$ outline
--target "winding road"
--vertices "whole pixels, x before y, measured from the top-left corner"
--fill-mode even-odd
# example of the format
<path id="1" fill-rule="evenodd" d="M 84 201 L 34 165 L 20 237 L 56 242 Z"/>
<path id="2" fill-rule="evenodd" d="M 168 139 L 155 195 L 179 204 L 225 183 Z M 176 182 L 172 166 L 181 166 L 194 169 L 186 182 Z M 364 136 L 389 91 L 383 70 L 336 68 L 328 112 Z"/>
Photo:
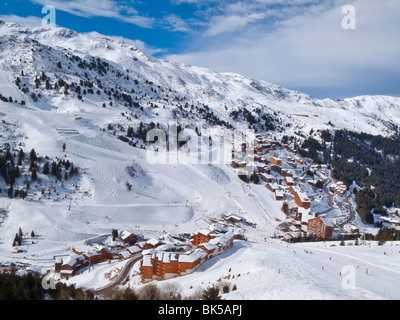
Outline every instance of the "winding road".
<path id="1" fill-rule="evenodd" d="M 121 272 L 118 276 L 113 282 L 102 288 L 93 291 L 94 294 L 102 296 L 105 299 L 113 299 L 118 292 L 119 290 L 119 286 L 128 276 L 132 267 L 139 261 L 143 258 L 141 254 L 133 257 L 128 261 Z"/>

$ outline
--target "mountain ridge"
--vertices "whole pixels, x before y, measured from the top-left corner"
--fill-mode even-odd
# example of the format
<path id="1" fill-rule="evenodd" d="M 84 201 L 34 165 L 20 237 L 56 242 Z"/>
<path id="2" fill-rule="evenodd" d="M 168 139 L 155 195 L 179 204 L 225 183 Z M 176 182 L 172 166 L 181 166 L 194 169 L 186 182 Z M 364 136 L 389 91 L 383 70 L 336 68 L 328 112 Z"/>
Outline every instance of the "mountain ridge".
<path id="1" fill-rule="evenodd" d="M 153 91 L 157 88 L 172 92 L 183 103 L 195 103 L 207 105 L 225 121 L 235 125 L 236 120 L 230 116 L 233 111 L 240 111 L 246 108 L 254 115 L 257 108 L 261 108 L 266 114 L 281 113 L 284 128 L 294 124 L 293 117 L 300 114 L 305 114 L 312 119 L 325 114 L 325 122 L 309 120 L 304 130 L 300 122 L 292 131 L 300 130 L 307 134 L 309 128 L 322 129 L 329 122 L 337 128 L 352 129 L 374 134 L 395 135 L 400 121 L 400 98 L 387 96 L 362 96 L 337 100 L 329 99 L 315 99 L 304 93 L 288 89 L 260 80 L 250 79 L 234 73 L 218 73 L 205 68 L 195 67 L 157 59 L 120 40 L 115 40 L 102 35 L 82 34 L 65 28 L 47 29 L 40 28 L 30 29 L 11 23 L 3 23 L 0 30 L 1 38 L 20 42 L 21 46 L 32 40 L 30 50 L 34 50 L 33 46 L 37 45 L 39 51 L 48 48 L 57 48 L 58 56 L 51 52 L 41 58 L 50 60 L 48 64 L 43 63 L 31 68 L 30 73 L 37 74 L 53 65 L 52 72 L 56 72 L 54 60 L 58 59 L 66 65 L 70 63 L 61 57 L 63 53 L 84 59 L 105 61 L 118 72 L 131 79 L 127 81 L 114 81 L 114 87 L 117 82 L 126 86 L 125 91 L 133 90 L 132 79 L 154 84 Z M 3 58 L 3 70 L 13 69 L 13 62 Z M 158 91 L 152 98 L 160 100 L 167 99 L 166 94 L 160 95 Z M 151 102 L 147 97 L 142 97 L 141 104 Z M 12 52 L 11 56 L 15 57 L 20 52 Z M 82 71 L 77 77 L 84 78 Z M 361 125 L 356 124 L 362 119 Z M 65 69 L 59 73 L 68 72 Z"/>

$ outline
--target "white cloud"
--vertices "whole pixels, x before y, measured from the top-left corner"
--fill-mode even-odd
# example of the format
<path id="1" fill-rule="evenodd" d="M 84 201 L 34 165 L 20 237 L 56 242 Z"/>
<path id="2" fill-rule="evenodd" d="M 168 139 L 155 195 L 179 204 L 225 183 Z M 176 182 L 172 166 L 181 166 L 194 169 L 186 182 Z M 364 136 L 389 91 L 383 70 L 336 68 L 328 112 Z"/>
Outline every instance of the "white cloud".
<path id="1" fill-rule="evenodd" d="M 184 32 L 185 32 L 189 31 L 189 27 L 186 21 L 182 19 L 178 16 L 174 14 L 170 14 L 166 16 L 165 16 L 160 23 L 163 27 L 173 31 Z"/>
<path id="2" fill-rule="evenodd" d="M 230 32 L 234 32 L 238 29 L 246 26 L 251 23 L 254 23 L 265 18 L 265 14 L 261 13 L 253 13 L 246 16 L 233 15 L 227 16 L 221 16 L 215 17 L 211 20 L 209 29 L 205 33 L 210 36 L 214 36 L 220 34 Z"/>
<path id="3" fill-rule="evenodd" d="M 341 12 L 342 5 L 348 4 L 341 0 L 333 1 L 326 0 L 318 4 L 308 6 L 306 11 L 299 13 L 297 9 L 292 11 L 285 19 L 276 21 L 273 26 L 260 23 L 248 24 L 244 20 L 241 32 L 227 34 L 223 39 L 220 35 L 214 39 L 210 35 L 218 35 L 218 31 L 222 32 L 228 24 L 211 27 L 207 35 L 192 43 L 194 49 L 184 54 L 165 57 L 169 60 L 208 67 L 217 71 L 237 72 L 249 77 L 261 79 L 291 88 L 333 88 L 343 91 L 353 87 L 354 92 L 371 89 L 385 90 L 385 79 L 396 77 L 400 80 L 400 43 L 397 39 L 400 32 L 400 21 L 398 17 L 400 2 L 396 0 L 360 0 L 352 1 L 357 13 L 357 30 L 344 30 L 341 25 L 344 16 Z M 210 32 L 214 27 L 215 33 Z"/>
<path id="4" fill-rule="evenodd" d="M 0 15 L 0 20 L 7 22 L 13 22 L 25 27 L 32 28 L 41 27 L 42 25 L 42 19 L 34 16 L 22 17 L 15 15 Z"/>
<path id="5" fill-rule="evenodd" d="M 120 1 L 108 0 L 36 0 L 30 0 L 33 2 L 42 5 L 50 5 L 54 6 L 56 10 L 67 12 L 71 14 L 83 17 L 104 17 L 111 18 L 137 25 L 144 28 L 152 28 L 154 24 L 154 19 L 149 17 L 139 15 L 133 7 L 125 4 Z"/>

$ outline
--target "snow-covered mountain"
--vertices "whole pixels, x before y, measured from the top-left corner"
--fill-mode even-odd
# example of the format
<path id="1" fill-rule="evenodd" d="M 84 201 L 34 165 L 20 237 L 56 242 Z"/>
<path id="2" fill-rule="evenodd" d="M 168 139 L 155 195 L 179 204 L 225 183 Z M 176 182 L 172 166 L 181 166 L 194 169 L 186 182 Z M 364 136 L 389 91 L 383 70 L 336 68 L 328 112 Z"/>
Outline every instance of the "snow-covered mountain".
<path id="1" fill-rule="evenodd" d="M 32 30 L 10 23 L 2 23 L 0 31 L 2 42 L 1 69 L 8 82 L 13 82 L 23 69 L 26 75 L 24 84 L 33 87 L 35 78 L 44 72 L 54 83 L 58 76 L 68 82 L 88 79 L 94 83 L 94 89 L 109 88 L 130 95 L 134 90 L 133 99 L 146 108 L 152 102 L 152 111 L 146 110 L 141 116 L 141 120 L 159 120 L 175 119 L 171 114 L 174 109 L 187 103 L 194 106 L 205 105 L 221 120 L 237 126 L 237 118 L 232 119 L 232 112 L 247 109 L 255 116 L 272 115 L 275 123 L 285 130 L 293 132 L 299 130 L 308 133 L 310 128 L 344 128 L 376 134 L 389 135 L 393 134 L 400 121 L 399 110 L 400 98 L 381 96 L 365 96 L 340 100 L 325 99 L 321 100 L 315 99 L 304 93 L 290 90 L 262 81 L 246 78 L 238 74 L 218 73 L 202 68 L 156 59 L 121 41 L 111 39 L 96 33 L 82 34 L 64 28 L 48 29 L 37 28 Z M 58 101 L 61 97 L 70 102 L 65 96 L 52 93 L 51 95 L 41 92 L 41 85 L 36 91 L 42 94 L 43 100 L 41 104 L 62 109 Z M 97 99 L 87 98 L 88 102 L 105 100 L 101 93 Z M 266 127 L 261 119 L 260 130 Z M 295 115 L 307 115 L 300 119 Z M 56 67 L 60 61 L 61 68 Z M 72 93 L 72 98 L 77 96 Z"/>
<path id="2" fill-rule="evenodd" d="M 285 217 L 278 202 L 265 187 L 243 184 L 229 165 L 197 164 L 150 164 L 146 156 L 146 131 L 151 128 L 165 129 L 172 123 L 195 130 L 207 130 L 216 136 L 225 134 L 225 130 L 251 128 L 260 133 L 268 132 L 277 137 L 299 133 L 307 136 L 311 129 L 348 129 L 387 136 L 397 134 L 400 123 L 400 98 L 381 96 L 367 96 L 338 100 L 319 100 L 301 92 L 289 90 L 273 84 L 229 73 L 218 73 L 207 69 L 160 60 L 144 53 L 128 43 L 94 33 L 82 34 L 63 28 L 49 29 L 31 29 L 0 21 L 0 116 L 1 124 L 0 146 L 10 146 L 16 154 L 21 147 L 28 154 L 33 148 L 43 161 L 69 161 L 79 168 L 80 176 L 56 181 L 38 170 L 38 180 L 30 184 L 26 200 L 7 198 L 7 184 L 0 179 L 0 209 L 4 209 L 0 218 L 0 261 L 21 261 L 49 265 L 53 265 L 53 256 L 65 252 L 65 246 L 118 229 L 137 230 L 141 232 L 163 232 L 180 233 L 191 232 L 206 225 L 203 218 L 219 216 L 223 213 L 239 214 L 258 226 L 251 236 L 262 238 L 273 235 L 275 228 Z M 24 247 L 23 254 L 13 254 L 12 240 L 19 227 L 25 232 L 33 230 L 40 236 Z M 32 171 L 26 167 L 16 185 L 25 186 Z"/>

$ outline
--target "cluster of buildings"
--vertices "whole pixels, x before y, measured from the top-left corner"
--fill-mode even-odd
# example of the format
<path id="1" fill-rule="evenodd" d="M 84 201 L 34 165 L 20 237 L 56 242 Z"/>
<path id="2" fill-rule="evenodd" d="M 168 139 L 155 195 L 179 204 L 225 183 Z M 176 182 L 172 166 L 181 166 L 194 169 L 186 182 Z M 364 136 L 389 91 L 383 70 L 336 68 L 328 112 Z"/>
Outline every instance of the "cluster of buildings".
<path id="1" fill-rule="evenodd" d="M 289 216 L 294 218 L 281 224 L 282 238 L 288 241 L 299 236 L 301 234 L 311 233 L 317 237 L 325 239 L 333 236 L 335 227 L 331 220 L 327 218 L 320 217 L 316 214 L 311 212 L 311 199 L 305 190 L 309 190 L 306 184 L 315 187 L 321 188 L 328 180 L 327 174 L 328 168 L 326 165 L 315 164 L 311 159 L 299 157 L 296 150 L 287 145 L 281 144 L 274 140 L 269 140 L 262 136 L 257 136 L 254 154 L 250 159 L 247 159 L 256 170 L 259 178 L 264 181 L 267 189 L 273 193 L 275 200 L 280 201 L 288 199 L 294 199 L 289 209 Z M 343 182 L 338 182 L 330 187 L 330 191 L 341 196 L 346 193 L 347 189 Z M 246 167 L 245 162 L 242 158 L 239 162 L 231 167 Z M 283 156 L 284 152 L 278 152 L 286 150 L 287 155 Z"/>
<path id="2" fill-rule="evenodd" d="M 208 228 L 201 229 L 191 234 L 173 236 L 168 234 L 162 237 L 156 237 L 138 242 L 138 236 L 126 230 L 119 232 L 118 237 L 109 234 L 87 240 L 82 244 L 76 244 L 70 247 L 71 253 L 54 257 L 55 272 L 59 274 L 61 278 L 69 278 L 75 275 L 81 269 L 106 261 L 111 262 L 112 259 L 124 260 L 137 257 L 141 257 L 141 277 L 143 282 L 155 280 L 164 280 L 194 272 L 203 262 L 226 251 L 233 244 L 233 240 L 239 237 L 228 231 L 224 225 L 216 223 Z M 225 216 L 228 221 L 242 221 L 241 217 L 231 215 Z"/>
<path id="3" fill-rule="evenodd" d="M 83 251 L 82 249 L 71 247 L 72 254 L 61 256 L 55 257 L 55 272 L 59 273 L 61 278 L 68 278 L 74 276 L 80 269 L 105 261 L 113 259 L 113 253 L 109 251 L 103 246 L 98 245 L 95 248 Z"/>
<path id="4" fill-rule="evenodd" d="M 217 228 L 215 225 L 211 228 L 207 228 L 199 230 L 192 234 L 190 243 L 186 244 L 190 249 L 183 252 L 178 252 L 172 248 L 168 250 L 157 249 L 143 250 L 143 257 L 140 270 L 141 270 L 142 282 L 146 283 L 153 280 L 164 280 L 192 273 L 205 261 L 226 251 L 227 248 L 231 247 L 235 238 L 234 234 L 222 228 Z"/>
<path id="5" fill-rule="evenodd" d="M 126 230 L 124 230 L 120 232 L 119 231 L 117 239 L 113 240 L 111 233 L 86 240 L 83 244 L 76 244 L 69 247 L 71 253 L 54 257 L 54 262 L 55 272 L 59 273 L 61 278 L 68 278 L 73 276 L 80 270 L 86 267 L 89 267 L 99 263 L 107 261 L 109 262 L 113 259 L 126 259 L 142 251 L 142 249 L 137 246 L 132 246 L 137 240 L 137 235 Z"/>
<path id="6" fill-rule="evenodd" d="M 346 193 L 348 189 L 346 185 L 342 182 L 340 181 L 335 184 L 332 184 L 330 187 L 330 191 L 333 193 L 338 195 L 342 197 Z"/>

